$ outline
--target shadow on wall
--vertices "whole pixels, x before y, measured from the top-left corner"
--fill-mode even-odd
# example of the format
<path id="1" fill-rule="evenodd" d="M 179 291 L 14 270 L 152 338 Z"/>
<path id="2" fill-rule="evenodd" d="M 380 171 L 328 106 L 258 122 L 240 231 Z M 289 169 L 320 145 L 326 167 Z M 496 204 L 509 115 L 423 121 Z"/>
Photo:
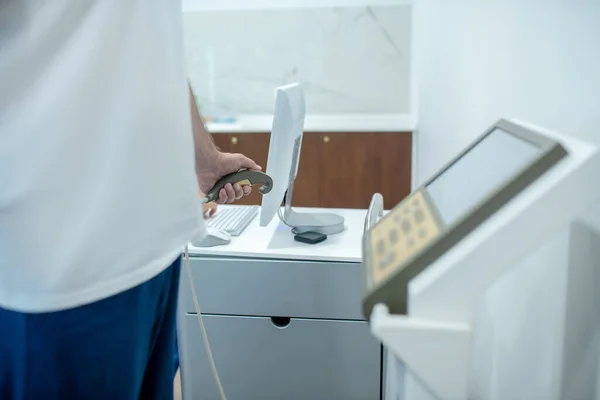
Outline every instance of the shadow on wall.
<path id="1" fill-rule="evenodd" d="M 588 223 L 576 222 L 566 229 L 556 233 L 552 239 L 521 261 L 519 266 L 490 289 L 476 314 L 472 394 L 474 399 L 495 399 L 528 400 L 541 398 L 559 400 L 593 400 L 600 389 L 597 381 L 600 358 L 600 253 L 600 231 Z"/>
<path id="2" fill-rule="evenodd" d="M 596 394 L 600 393 L 600 384 L 597 380 L 600 365 L 600 230 L 585 222 L 577 222 L 572 225 L 571 230 L 569 261 L 570 266 L 567 277 L 567 297 L 565 321 L 565 331 L 563 355 L 563 367 L 561 399 L 593 399 Z"/>

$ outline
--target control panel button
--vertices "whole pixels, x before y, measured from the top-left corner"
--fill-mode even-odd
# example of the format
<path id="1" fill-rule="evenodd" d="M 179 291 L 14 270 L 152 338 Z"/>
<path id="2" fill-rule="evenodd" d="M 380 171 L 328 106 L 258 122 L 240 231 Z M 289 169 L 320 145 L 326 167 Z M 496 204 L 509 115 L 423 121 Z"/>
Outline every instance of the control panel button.
<path id="1" fill-rule="evenodd" d="M 379 268 L 381 269 L 385 269 L 386 268 L 393 262 L 395 257 L 394 255 L 395 254 L 391 252 L 382 257 L 382 258 L 379 264 Z"/>
<path id="2" fill-rule="evenodd" d="M 379 240 L 377 243 L 377 251 L 379 255 L 383 255 L 386 249 L 385 243 L 383 240 Z"/>
<path id="3" fill-rule="evenodd" d="M 398 206 L 391 210 L 389 215 L 381 219 L 371 230 L 368 234 L 370 239 L 365 245 L 370 246 L 365 249 L 369 256 L 370 265 L 366 267 L 371 275 L 371 284 L 376 285 L 399 269 L 404 267 L 406 262 L 423 250 L 433 240 L 439 235 L 440 229 L 431 211 L 431 207 L 422 193 L 416 192 Z"/>
<path id="4" fill-rule="evenodd" d="M 392 244 L 396 244 L 398 240 L 398 233 L 396 229 L 391 229 L 389 233 L 389 240 L 391 243 Z"/>
<path id="5" fill-rule="evenodd" d="M 411 229 L 411 225 L 410 221 L 406 220 L 403 220 L 401 224 L 401 227 L 403 231 L 405 234 L 409 233 Z"/>
<path id="6" fill-rule="evenodd" d="M 425 219 L 425 215 L 422 209 L 417 209 L 414 214 L 414 217 L 417 223 L 422 223 Z"/>

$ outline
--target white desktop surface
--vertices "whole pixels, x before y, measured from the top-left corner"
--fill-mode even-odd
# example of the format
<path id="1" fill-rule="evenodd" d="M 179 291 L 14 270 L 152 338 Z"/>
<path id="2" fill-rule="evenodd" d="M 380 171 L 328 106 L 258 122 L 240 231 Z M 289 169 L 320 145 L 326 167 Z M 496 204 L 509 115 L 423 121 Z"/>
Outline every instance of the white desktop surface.
<path id="1" fill-rule="evenodd" d="M 362 239 L 366 210 L 346 209 L 294 208 L 298 213 L 309 212 L 321 212 L 334 213 L 345 218 L 345 230 L 339 234 L 331 235 L 324 241 L 314 245 L 302 243 L 295 240 L 290 227 L 284 225 L 276 215 L 267 227 L 259 227 L 259 216 L 258 214 L 239 237 L 232 237 L 232 241 L 228 245 L 205 248 L 199 248 L 190 245 L 188 250 L 191 256 L 220 256 L 297 260 L 310 261 L 326 261 L 359 263 L 362 259 Z M 217 209 L 225 209 L 228 205 L 222 205 Z"/>

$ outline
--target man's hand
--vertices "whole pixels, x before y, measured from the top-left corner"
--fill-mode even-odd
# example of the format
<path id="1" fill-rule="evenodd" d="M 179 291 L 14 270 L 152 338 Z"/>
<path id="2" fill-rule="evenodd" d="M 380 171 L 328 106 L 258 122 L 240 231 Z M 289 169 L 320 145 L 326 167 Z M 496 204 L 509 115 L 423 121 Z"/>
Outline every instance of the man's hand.
<path id="1" fill-rule="evenodd" d="M 220 178 L 227 174 L 238 171 L 242 169 L 262 170 L 262 167 L 258 166 L 255 162 L 242 154 L 234 153 L 226 153 L 218 152 L 215 157 L 209 160 L 202 160 L 202 165 L 197 165 L 196 169 L 200 191 L 206 193 L 211 189 Z M 236 183 L 232 185 L 228 183 L 219 193 L 219 198 L 217 203 L 222 204 L 227 203 L 231 203 L 251 193 L 251 187 L 246 185 L 242 186 Z"/>
<path id="2" fill-rule="evenodd" d="M 218 150 L 205 126 L 197 106 L 193 92 L 190 85 L 189 89 L 192 124 L 194 143 L 194 151 L 196 163 L 196 171 L 198 180 L 199 188 L 202 193 L 207 193 L 215 184 L 223 176 L 243 169 L 262 170 L 254 161 L 241 154 L 223 153 Z M 221 204 L 234 202 L 242 197 L 251 193 L 251 186 L 245 186 L 243 187 L 238 184 L 228 184 L 219 192 L 219 199 L 217 203 Z"/>

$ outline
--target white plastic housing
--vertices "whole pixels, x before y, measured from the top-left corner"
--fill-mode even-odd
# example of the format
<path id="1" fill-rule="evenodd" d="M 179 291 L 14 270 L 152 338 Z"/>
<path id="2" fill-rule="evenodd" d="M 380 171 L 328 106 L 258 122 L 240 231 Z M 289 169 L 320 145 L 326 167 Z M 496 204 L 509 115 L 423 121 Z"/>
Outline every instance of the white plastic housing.
<path id="1" fill-rule="evenodd" d="M 513 120 L 512 122 L 559 140 L 568 152 L 568 156 L 526 189 L 413 280 L 409 286 L 409 307 L 407 316 L 388 315 L 386 306 L 378 305 L 371 316 L 372 331 L 434 395 L 441 399 L 455 400 L 468 398 L 470 363 L 472 348 L 473 317 L 482 296 L 495 282 L 519 265 L 519 261 L 548 241 L 562 228 L 568 227 L 581 213 L 600 197 L 598 178 L 600 174 L 600 155 L 596 146 L 570 137 Z"/>

